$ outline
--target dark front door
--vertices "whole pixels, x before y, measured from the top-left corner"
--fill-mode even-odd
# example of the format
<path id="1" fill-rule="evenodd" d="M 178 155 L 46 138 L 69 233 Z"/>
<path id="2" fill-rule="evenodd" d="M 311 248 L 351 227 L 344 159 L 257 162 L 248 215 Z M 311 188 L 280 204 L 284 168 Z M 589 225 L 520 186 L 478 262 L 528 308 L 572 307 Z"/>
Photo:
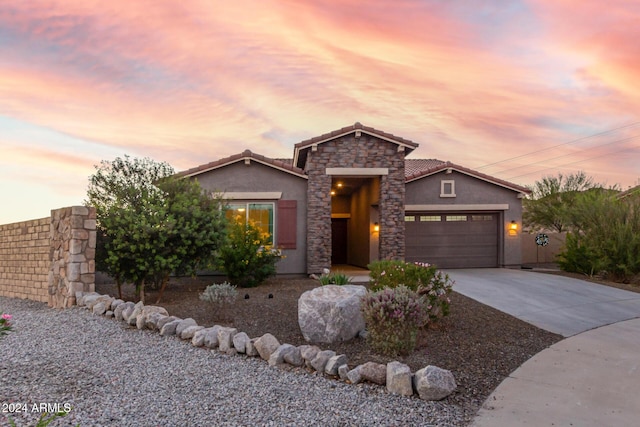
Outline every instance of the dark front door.
<path id="1" fill-rule="evenodd" d="M 347 228 L 348 220 L 344 218 L 332 218 L 332 253 L 331 260 L 332 264 L 347 264 Z"/>

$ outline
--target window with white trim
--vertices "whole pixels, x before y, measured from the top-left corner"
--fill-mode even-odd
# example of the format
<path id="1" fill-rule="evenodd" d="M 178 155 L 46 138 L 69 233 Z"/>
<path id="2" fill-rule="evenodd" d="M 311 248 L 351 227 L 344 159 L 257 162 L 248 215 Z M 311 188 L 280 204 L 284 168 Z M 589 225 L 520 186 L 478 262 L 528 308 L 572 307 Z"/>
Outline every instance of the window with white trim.
<path id="1" fill-rule="evenodd" d="M 453 180 L 441 180 L 441 185 L 440 196 L 441 198 L 448 197 L 456 197 L 455 190 L 455 181 Z"/>
<path id="2" fill-rule="evenodd" d="M 269 234 L 272 240 L 274 235 L 274 203 L 267 202 L 257 203 L 239 203 L 229 203 L 226 212 L 227 219 L 238 219 L 244 223 L 249 221 L 256 226 L 263 232 Z"/>

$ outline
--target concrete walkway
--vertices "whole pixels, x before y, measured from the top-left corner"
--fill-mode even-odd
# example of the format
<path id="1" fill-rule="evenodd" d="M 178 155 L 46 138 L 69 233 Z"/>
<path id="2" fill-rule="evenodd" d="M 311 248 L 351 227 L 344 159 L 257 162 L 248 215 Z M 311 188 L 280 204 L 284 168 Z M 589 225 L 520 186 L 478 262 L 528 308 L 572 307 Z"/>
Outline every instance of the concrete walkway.
<path id="1" fill-rule="evenodd" d="M 501 269 L 460 269 L 462 270 L 445 270 L 455 282 L 453 289 L 457 292 L 532 324 L 542 329 L 568 337 L 592 329 L 630 319 L 640 317 L 640 294 L 567 277 L 523 270 Z"/>
<path id="2" fill-rule="evenodd" d="M 634 319 L 591 330 L 564 340 L 539 353 L 526 362 L 499 385 L 480 410 L 472 425 L 474 427 L 555 426 L 591 426 L 595 427 L 630 426 L 640 426 L 640 319 Z"/>
<path id="3" fill-rule="evenodd" d="M 522 270 L 492 269 L 447 270 L 454 283 L 454 290 L 543 329 L 569 337 L 532 357 L 500 384 L 484 404 L 473 423 L 473 427 L 552 426 L 640 426 L 640 294 L 570 278 Z"/>

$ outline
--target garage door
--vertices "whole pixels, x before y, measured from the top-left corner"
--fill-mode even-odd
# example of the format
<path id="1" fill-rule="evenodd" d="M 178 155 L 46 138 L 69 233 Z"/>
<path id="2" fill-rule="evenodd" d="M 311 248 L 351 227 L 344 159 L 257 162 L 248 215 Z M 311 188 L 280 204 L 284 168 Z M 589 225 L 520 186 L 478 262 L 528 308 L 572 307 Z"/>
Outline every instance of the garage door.
<path id="1" fill-rule="evenodd" d="M 405 214 L 405 223 L 406 261 L 413 262 L 427 262 L 436 265 L 441 268 L 463 268 L 498 267 L 498 213 L 412 213 Z"/>

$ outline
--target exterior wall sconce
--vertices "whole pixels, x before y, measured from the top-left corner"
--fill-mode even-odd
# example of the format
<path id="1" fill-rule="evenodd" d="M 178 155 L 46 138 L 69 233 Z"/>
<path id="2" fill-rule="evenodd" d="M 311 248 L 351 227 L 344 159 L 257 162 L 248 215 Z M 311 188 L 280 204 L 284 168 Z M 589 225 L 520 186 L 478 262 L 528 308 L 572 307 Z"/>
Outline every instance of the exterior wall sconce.
<path id="1" fill-rule="evenodd" d="M 517 234 L 518 229 L 518 225 L 516 221 L 514 220 L 512 220 L 509 225 L 508 228 L 508 232 L 509 236 L 516 236 Z"/>
<path id="2" fill-rule="evenodd" d="M 331 190 L 331 193 L 330 191 L 331 196 L 335 196 L 336 192 L 335 190 Z"/>
<path id="3" fill-rule="evenodd" d="M 379 222 L 375 222 L 373 227 L 373 231 L 375 232 L 379 232 L 380 231 L 380 227 L 378 223 Z"/>

